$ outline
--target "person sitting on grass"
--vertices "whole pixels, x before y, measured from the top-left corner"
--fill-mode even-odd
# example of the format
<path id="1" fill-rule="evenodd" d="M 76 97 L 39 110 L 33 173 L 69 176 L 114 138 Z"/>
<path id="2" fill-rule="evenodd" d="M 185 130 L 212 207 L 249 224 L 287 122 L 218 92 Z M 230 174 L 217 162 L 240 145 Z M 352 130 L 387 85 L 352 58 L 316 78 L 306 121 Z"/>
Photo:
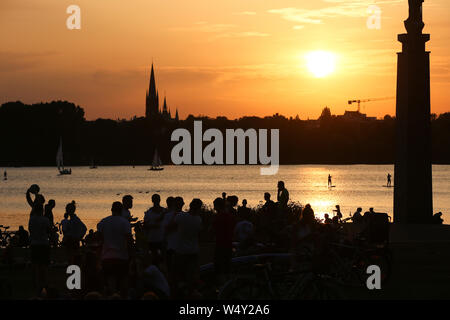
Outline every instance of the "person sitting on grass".
<path id="1" fill-rule="evenodd" d="M 442 225 L 444 220 L 442 218 L 442 212 L 439 212 L 434 215 L 433 214 L 432 223 L 435 224 Z"/>
<path id="2" fill-rule="evenodd" d="M 165 300 L 169 299 L 170 295 L 170 288 L 167 280 L 164 275 L 156 265 L 152 264 L 152 260 L 150 256 L 144 263 L 144 269 L 142 277 L 142 281 L 144 289 L 144 292 L 152 291 L 156 294 L 159 300 Z"/>
<path id="3" fill-rule="evenodd" d="M 250 217 L 249 213 L 245 213 L 241 215 L 242 219 L 242 220 L 236 224 L 236 226 L 234 230 L 235 240 L 240 243 L 239 244 L 239 250 L 245 250 L 247 249 L 253 244 L 254 240 L 254 227 L 253 223 L 250 222 Z"/>

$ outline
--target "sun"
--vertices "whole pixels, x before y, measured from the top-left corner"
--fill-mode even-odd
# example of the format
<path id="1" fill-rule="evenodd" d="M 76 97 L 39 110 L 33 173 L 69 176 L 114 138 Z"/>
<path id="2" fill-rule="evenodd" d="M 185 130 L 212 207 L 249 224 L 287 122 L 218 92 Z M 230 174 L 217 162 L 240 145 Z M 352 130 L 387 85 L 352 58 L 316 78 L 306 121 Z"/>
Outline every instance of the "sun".
<path id="1" fill-rule="evenodd" d="M 308 69 L 315 77 L 320 78 L 326 77 L 334 71 L 336 66 L 336 57 L 333 53 L 325 51 L 312 51 L 305 55 L 306 61 L 306 65 Z"/>

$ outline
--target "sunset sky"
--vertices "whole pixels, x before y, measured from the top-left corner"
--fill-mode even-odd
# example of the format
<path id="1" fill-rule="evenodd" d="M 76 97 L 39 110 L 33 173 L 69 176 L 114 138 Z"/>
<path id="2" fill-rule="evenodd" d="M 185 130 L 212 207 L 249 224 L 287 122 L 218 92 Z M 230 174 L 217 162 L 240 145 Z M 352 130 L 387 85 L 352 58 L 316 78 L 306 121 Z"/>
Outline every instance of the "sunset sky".
<path id="1" fill-rule="evenodd" d="M 334 115 L 357 108 L 347 105 L 347 100 L 396 96 L 396 53 L 402 49 L 396 35 L 405 32 L 403 22 L 407 17 L 407 0 L 223 0 L 217 1 L 201 0 L 0 0 L 0 103 L 19 100 L 28 103 L 56 100 L 72 101 L 85 109 L 87 119 L 144 116 L 146 91 L 151 63 L 155 63 L 157 84 L 161 97 L 166 93 L 169 107 L 173 110 L 178 107 L 181 119 L 190 114 L 214 116 L 221 115 L 233 118 L 249 115 L 266 116 L 277 112 L 289 116 L 299 115 L 301 119 L 316 119 L 324 106 L 329 106 Z M 450 84 L 450 0 L 425 0 L 424 7 L 425 32 L 432 34 L 426 49 L 431 50 L 431 81 L 432 113 L 449 112 Z M 316 50 L 326 51 L 334 55 L 336 60 L 335 72 L 317 79 L 307 68 L 305 56 Z M 395 99 L 365 104 L 362 111 L 372 116 L 382 117 L 386 114 L 395 115 Z M 81 30 L 70 30 L 66 28 L 67 7 L 73 3 L 81 7 Z M 367 28 L 368 8 L 373 3 L 382 9 L 380 30 Z"/>

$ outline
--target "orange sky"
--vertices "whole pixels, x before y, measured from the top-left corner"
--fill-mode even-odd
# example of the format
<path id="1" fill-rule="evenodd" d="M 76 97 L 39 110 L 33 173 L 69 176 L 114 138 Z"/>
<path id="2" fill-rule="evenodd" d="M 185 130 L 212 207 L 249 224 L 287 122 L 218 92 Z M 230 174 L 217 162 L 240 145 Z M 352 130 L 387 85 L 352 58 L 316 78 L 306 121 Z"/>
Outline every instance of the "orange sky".
<path id="1" fill-rule="evenodd" d="M 276 112 L 289 116 L 299 115 L 302 119 L 318 117 L 323 107 L 328 105 L 334 114 L 341 114 L 348 108 L 347 99 L 395 96 L 396 76 L 396 53 L 401 47 L 396 34 L 404 32 L 403 20 L 407 19 L 407 0 L 224 0 L 220 1 L 202 0 L 0 0 L 0 103 L 18 100 L 28 103 L 61 99 L 75 102 L 84 108 L 88 119 L 105 118 L 129 118 L 134 115 L 143 116 L 145 109 L 145 91 L 148 85 L 149 69 L 153 58 L 156 66 L 157 85 L 161 95 L 167 94 L 168 105 L 172 110 L 178 108 L 181 119 L 189 114 L 222 115 L 232 118 L 248 115 L 270 115 Z M 425 0 L 424 7 L 425 32 L 432 33 L 427 48 L 431 51 L 432 113 L 450 112 L 447 102 L 450 95 L 450 2 L 446 0 Z M 337 55 L 336 72 L 324 78 L 316 79 L 306 69 L 303 56 L 312 50 L 327 50 Z M 372 116 L 381 117 L 386 114 L 395 114 L 395 100 L 367 103 L 362 110 Z M 66 7 L 76 3 L 81 9 L 81 30 L 67 30 L 66 25 Z M 367 7 L 376 3 L 382 10 L 382 25 L 380 30 L 371 30 L 366 27 Z"/>

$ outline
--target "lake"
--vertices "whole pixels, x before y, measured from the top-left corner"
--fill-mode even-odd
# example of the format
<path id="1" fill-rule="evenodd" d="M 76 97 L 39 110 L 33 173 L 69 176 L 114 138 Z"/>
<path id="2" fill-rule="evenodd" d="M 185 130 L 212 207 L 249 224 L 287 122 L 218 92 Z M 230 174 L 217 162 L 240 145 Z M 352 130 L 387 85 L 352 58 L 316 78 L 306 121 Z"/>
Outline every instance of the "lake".
<path id="1" fill-rule="evenodd" d="M 0 224 L 11 226 L 11 229 L 17 229 L 20 224 L 27 227 L 30 210 L 25 199 L 25 192 L 31 184 L 36 183 L 41 187 L 41 192 L 47 200 L 52 199 L 56 200 L 55 221 L 60 221 L 63 217 L 65 205 L 74 199 L 77 204 L 77 214 L 89 228 L 94 228 L 100 219 L 110 214 L 112 201 L 120 201 L 123 195 L 130 194 L 134 197 L 133 215 L 142 218 L 145 210 L 151 205 L 150 197 L 154 193 L 159 193 L 164 201 L 169 196 L 182 196 L 187 204 L 194 198 L 200 198 L 208 205 L 223 192 L 237 195 L 240 201 L 247 198 L 250 207 L 262 203 L 264 192 L 270 192 L 275 202 L 277 180 L 284 180 L 292 200 L 304 204 L 310 203 L 317 214 L 322 217 L 324 213 L 331 213 L 335 205 L 339 204 L 344 217 L 355 211 L 357 207 L 363 207 L 363 212 L 372 207 L 378 212 L 385 212 L 392 216 L 393 210 L 393 188 L 385 188 L 387 173 L 393 174 L 393 165 L 288 165 L 281 166 L 277 176 L 260 176 L 259 166 L 166 166 L 164 171 L 157 172 L 149 171 L 147 167 L 138 167 L 120 166 L 91 169 L 87 167 L 72 167 L 72 175 L 59 176 L 55 168 L 47 167 L 25 168 L 7 168 L 8 181 L 0 181 Z M 445 221 L 450 223 L 450 165 L 433 165 L 433 174 L 434 212 L 443 212 Z M 327 183 L 328 174 L 332 174 L 334 188 L 328 190 Z"/>

